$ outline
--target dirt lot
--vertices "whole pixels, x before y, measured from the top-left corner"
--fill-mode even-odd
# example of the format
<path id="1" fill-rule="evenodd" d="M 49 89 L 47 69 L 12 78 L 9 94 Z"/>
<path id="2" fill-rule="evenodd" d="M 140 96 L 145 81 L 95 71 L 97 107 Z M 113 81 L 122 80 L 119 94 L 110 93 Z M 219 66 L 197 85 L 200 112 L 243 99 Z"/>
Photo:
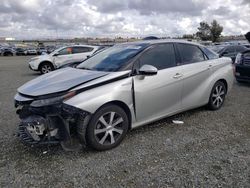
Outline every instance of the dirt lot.
<path id="1" fill-rule="evenodd" d="M 104 152 L 85 151 L 77 152 L 64 152 L 60 146 L 56 147 L 35 149 L 22 145 L 14 135 L 18 121 L 13 104 L 13 99 L 17 88 L 27 81 L 40 75 L 29 70 L 27 62 L 30 57 L 0 57 L 0 154 L 0 187 L 125 187 L 250 187 L 250 85 L 235 84 L 222 109 L 218 111 L 207 111 L 205 107 L 177 115 L 132 131 L 127 136 L 120 146 L 112 150 Z M 170 121 L 174 118 L 185 121 L 184 125 L 175 125 Z"/>

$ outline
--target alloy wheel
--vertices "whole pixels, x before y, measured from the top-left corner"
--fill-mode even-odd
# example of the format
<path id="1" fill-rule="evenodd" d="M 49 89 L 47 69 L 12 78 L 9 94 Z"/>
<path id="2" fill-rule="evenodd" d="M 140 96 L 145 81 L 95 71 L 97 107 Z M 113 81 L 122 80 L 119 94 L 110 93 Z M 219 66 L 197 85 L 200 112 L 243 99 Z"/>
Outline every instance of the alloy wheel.
<path id="1" fill-rule="evenodd" d="M 124 131 L 123 122 L 124 121 L 122 117 L 122 116 L 115 112 L 108 112 L 101 116 L 100 117 L 97 122 L 95 126 L 94 132 L 95 138 L 98 143 L 102 145 L 112 145 L 116 143 L 120 138 L 122 135 Z"/>
<path id="2" fill-rule="evenodd" d="M 212 101 L 213 105 L 214 105 L 218 108 L 223 104 L 225 95 L 225 91 L 223 86 L 221 85 L 217 85 L 214 90 L 212 94 Z"/>
<path id="3" fill-rule="evenodd" d="M 42 71 L 44 74 L 48 73 L 52 71 L 52 69 L 50 65 L 49 65 L 46 64 L 42 66 Z"/>

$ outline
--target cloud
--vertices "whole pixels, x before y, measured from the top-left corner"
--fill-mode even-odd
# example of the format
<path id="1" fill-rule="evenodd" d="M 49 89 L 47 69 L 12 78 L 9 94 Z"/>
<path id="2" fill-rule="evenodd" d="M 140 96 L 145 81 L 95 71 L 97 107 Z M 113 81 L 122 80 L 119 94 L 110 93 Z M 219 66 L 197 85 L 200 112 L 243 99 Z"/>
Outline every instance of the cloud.
<path id="1" fill-rule="evenodd" d="M 172 12 L 176 13 L 180 13 L 190 15 L 196 15 L 201 14 L 202 10 L 206 7 L 207 3 L 206 2 L 189 0 L 167 0 L 169 1 L 163 0 L 129 0 L 125 1 L 121 0 L 114 0 L 104 1 L 94 0 L 90 0 L 87 2 L 95 6 L 96 6 L 99 11 L 105 13 L 111 13 L 119 11 L 128 10 L 136 10 L 141 14 L 145 15 L 149 15 L 155 13 L 167 14 Z"/>
<path id="2" fill-rule="evenodd" d="M 107 36 L 111 37 L 120 36 L 144 36 L 148 35 L 165 36 L 179 36 L 196 32 L 199 22 L 204 20 L 210 22 L 215 18 L 224 28 L 223 34 L 228 35 L 243 34 L 249 30 L 250 26 L 249 20 L 250 18 L 250 11 L 249 0 L 242 0 L 240 3 L 232 0 L 215 0 L 211 1 L 203 0 L 143 0 L 110 0 L 106 1 L 92 0 L 21 0 L 2 0 L 0 6 L 0 35 L 6 37 L 29 38 L 70 37 L 94 37 Z"/>

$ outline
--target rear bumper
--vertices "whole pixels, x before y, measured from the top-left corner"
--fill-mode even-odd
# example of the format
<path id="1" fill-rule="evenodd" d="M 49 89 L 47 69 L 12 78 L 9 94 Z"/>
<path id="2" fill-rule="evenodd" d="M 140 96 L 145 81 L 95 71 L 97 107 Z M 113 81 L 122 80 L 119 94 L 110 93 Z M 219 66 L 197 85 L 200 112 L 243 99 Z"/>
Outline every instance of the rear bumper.
<path id="1" fill-rule="evenodd" d="M 250 77 L 239 76 L 235 76 L 237 81 L 248 82 L 250 83 Z"/>

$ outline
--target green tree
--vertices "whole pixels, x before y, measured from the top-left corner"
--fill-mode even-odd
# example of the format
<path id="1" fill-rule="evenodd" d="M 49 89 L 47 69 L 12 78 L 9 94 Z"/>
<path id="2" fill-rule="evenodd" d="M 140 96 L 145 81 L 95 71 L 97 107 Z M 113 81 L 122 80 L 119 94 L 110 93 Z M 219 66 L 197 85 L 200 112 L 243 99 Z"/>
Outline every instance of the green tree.
<path id="1" fill-rule="evenodd" d="M 214 21 L 211 23 L 210 29 L 212 42 L 217 42 L 220 37 L 223 30 L 223 27 L 221 25 L 220 26 L 216 20 L 212 20 Z"/>
<path id="2" fill-rule="evenodd" d="M 182 37 L 182 38 L 187 39 L 194 39 L 194 36 L 191 34 L 184 34 Z"/>
<path id="3" fill-rule="evenodd" d="M 197 31 L 196 36 L 200 38 L 203 41 L 212 40 L 212 42 L 217 42 L 219 39 L 223 30 L 223 28 L 220 24 L 219 26 L 218 22 L 215 20 L 214 19 L 210 25 L 206 22 L 200 22 L 200 26 L 198 28 L 198 33 Z"/>
<path id="4" fill-rule="evenodd" d="M 200 22 L 200 26 L 198 28 L 198 32 L 196 33 L 197 37 L 199 37 L 202 41 L 211 40 L 211 36 L 210 33 L 211 35 L 210 27 L 208 23 L 203 21 L 204 22 Z"/>

